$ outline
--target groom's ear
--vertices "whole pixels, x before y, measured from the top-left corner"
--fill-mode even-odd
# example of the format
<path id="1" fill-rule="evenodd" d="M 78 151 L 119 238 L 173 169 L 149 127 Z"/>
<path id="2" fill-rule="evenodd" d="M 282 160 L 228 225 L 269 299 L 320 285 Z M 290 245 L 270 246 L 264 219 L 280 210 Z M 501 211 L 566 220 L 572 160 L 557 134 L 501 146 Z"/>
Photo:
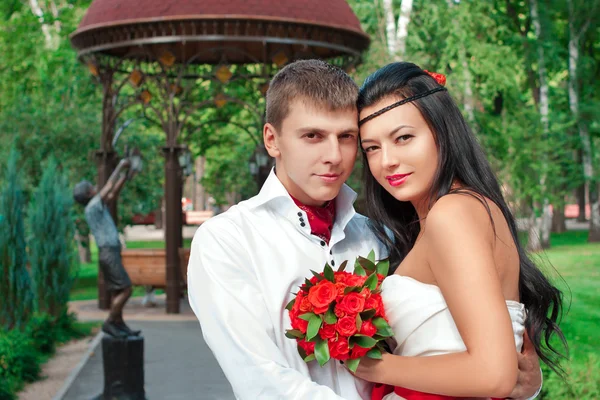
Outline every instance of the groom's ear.
<path id="1" fill-rule="evenodd" d="M 271 157 L 275 158 L 280 156 L 280 150 L 278 149 L 277 140 L 278 134 L 274 126 L 269 123 L 265 123 L 263 130 L 263 139 L 265 147 L 268 153 Z"/>

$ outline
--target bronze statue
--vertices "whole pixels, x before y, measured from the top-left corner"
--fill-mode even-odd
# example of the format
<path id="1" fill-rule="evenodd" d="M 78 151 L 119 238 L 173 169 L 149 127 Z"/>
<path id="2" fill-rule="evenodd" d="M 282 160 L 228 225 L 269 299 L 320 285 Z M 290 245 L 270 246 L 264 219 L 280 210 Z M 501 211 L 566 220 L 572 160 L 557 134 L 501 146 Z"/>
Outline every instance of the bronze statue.
<path id="1" fill-rule="evenodd" d="M 134 177 L 141 169 L 142 163 L 139 151 L 135 149 L 121 160 L 109 179 L 99 192 L 89 181 L 81 181 L 74 187 L 74 200 L 85 206 L 85 217 L 98 247 L 99 262 L 108 290 L 112 293 L 112 298 L 109 316 L 102 326 L 102 331 L 114 337 L 139 336 L 140 331 L 130 329 L 123 320 L 123 309 L 132 292 L 131 281 L 122 263 L 121 256 L 121 246 L 116 225 L 108 209 L 107 203 L 116 198 L 126 182 Z"/>

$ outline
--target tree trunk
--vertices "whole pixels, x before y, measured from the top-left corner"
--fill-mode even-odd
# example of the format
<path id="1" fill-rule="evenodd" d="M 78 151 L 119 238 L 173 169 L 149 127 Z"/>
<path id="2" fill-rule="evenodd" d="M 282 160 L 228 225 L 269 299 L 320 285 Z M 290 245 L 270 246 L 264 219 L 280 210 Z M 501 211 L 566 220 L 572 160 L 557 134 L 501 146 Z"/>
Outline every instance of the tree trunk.
<path id="1" fill-rule="evenodd" d="M 537 217 L 536 216 L 535 210 L 533 210 L 530 215 L 528 225 L 528 244 L 527 249 L 531 252 L 537 252 L 542 250 L 542 244 L 540 239 L 541 223 L 541 218 Z"/>
<path id="2" fill-rule="evenodd" d="M 546 77 L 545 56 L 543 46 L 539 44 L 537 45 L 538 61 L 538 71 L 540 84 L 539 105 L 540 119 L 543 131 L 543 140 L 549 136 L 549 88 Z M 541 236 L 540 238 L 543 248 L 550 248 L 550 235 L 552 218 L 548 199 L 544 196 L 543 203 L 541 220 L 539 225 Z M 531 18 L 538 41 L 541 41 L 542 33 L 542 28 L 537 6 L 537 0 L 530 0 Z M 546 154 L 542 153 L 541 158 L 541 170 L 540 187 L 542 195 L 545 196 L 547 191 L 546 180 L 547 159 Z"/>
<path id="3" fill-rule="evenodd" d="M 89 234 L 85 235 L 76 230 L 75 237 L 78 249 L 79 261 L 82 263 L 91 263 L 91 259 L 90 242 Z"/>
<path id="4" fill-rule="evenodd" d="M 413 4 L 413 0 L 402 0 L 397 26 L 396 38 L 396 42 L 397 50 L 395 54 L 394 61 L 400 61 L 405 58 L 406 54 L 406 44 L 408 33 L 408 28 L 412 11 Z"/>
<path id="5" fill-rule="evenodd" d="M 383 8 L 386 24 L 386 36 L 388 53 L 394 61 L 400 61 L 405 58 L 406 50 L 406 42 L 408 34 L 408 24 L 409 26 L 413 5 L 413 0 L 401 0 L 400 12 L 396 25 L 393 9 L 393 0 L 383 0 Z"/>
<path id="6" fill-rule="evenodd" d="M 589 232 L 589 241 L 592 242 L 600 241 L 600 219 L 598 199 L 597 185 L 594 178 L 592 151 L 592 142 L 586 125 L 581 119 L 579 115 L 578 80 L 579 40 L 581 36 L 587 28 L 587 23 L 578 33 L 575 24 L 575 14 L 573 0 L 568 0 L 569 20 L 569 34 L 570 38 L 568 47 L 569 51 L 569 81 L 568 88 L 570 109 L 576 122 L 582 147 L 582 157 L 584 177 L 586 183 L 589 191 L 591 209 Z M 585 218 L 585 206 L 582 213 L 580 212 Z M 594 215 L 594 208 L 597 210 Z"/>
<path id="7" fill-rule="evenodd" d="M 50 29 L 50 25 L 46 24 L 43 17 L 44 13 L 39 4 L 37 0 L 29 0 L 29 2 L 32 12 L 38 19 L 41 25 L 42 32 L 45 38 L 47 48 L 54 48 L 55 43 L 54 42 L 53 36 Z"/>
<path id="8" fill-rule="evenodd" d="M 562 204 L 555 207 L 552 218 L 552 233 L 562 233 L 566 232 L 566 222 L 564 213 L 565 209 L 564 204 Z"/>
<path id="9" fill-rule="evenodd" d="M 204 174 L 205 161 L 205 157 L 200 156 L 195 159 L 195 181 L 194 185 L 195 189 L 194 196 L 194 211 L 202 211 L 206 209 L 206 195 L 205 190 L 202 184 L 201 185 L 201 180 Z"/>
<path id="10" fill-rule="evenodd" d="M 579 186 L 576 190 L 576 196 L 578 205 L 579 213 L 577 219 L 578 222 L 585 222 L 587 221 L 586 214 L 586 204 L 587 206 L 586 197 L 586 186 L 584 182 L 583 184 Z"/>
<path id="11" fill-rule="evenodd" d="M 598 184 L 597 183 L 593 183 L 589 185 L 590 217 L 590 228 L 588 240 L 590 242 L 600 242 L 600 200 Z"/>
<path id="12" fill-rule="evenodd" d="M 396 28 L 394 15 L 393 10 L 392 0 L 383 0 L 383 8 L 385 17 L 386 25 L 386 32 L 387 46 L 388 52 L 393 58 L 395 55 L 397 50 L 396 39 Z"/>

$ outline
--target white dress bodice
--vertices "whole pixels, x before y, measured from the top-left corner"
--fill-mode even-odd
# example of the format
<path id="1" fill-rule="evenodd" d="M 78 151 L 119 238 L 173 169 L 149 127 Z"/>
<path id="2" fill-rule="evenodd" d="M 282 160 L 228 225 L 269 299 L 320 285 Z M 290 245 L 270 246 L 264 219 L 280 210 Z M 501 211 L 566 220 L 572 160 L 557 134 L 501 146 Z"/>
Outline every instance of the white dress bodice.
<path id="1" fill-rule="evenodd" d="M 385 278 L 382 284 L 382 298 L 386 314 L 390 325 L 394 333 L 395 346 L 392 350 L 394 354 L 405 356 L 431 356 L 466 351 L 465 346 L 439 287 L 421 282 L 409 277 L 395 274 Z M 520 352 L 523 342 L 523 335 L 525 331 L 525 308 L 523 304 L 515 301 L 506 301 L 512 324 L 516 348 Z M 401 399 L 393 393 L 384 397 L 384 400 Z"/>

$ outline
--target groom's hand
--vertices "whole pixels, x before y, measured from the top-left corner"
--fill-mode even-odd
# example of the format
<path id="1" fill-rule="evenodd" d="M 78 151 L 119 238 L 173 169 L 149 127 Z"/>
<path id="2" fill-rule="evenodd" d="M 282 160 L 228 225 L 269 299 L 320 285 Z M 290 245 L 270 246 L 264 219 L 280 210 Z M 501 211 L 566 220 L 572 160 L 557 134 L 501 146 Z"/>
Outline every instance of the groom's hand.
<path id="1" fill-rule="evenodd" d="M 542 377 L 539 363 L 539 359 L 534 347 L 527 333 L 525 333 L 522 340 L 524 340 L 522 353 L 518 353 L 518 365 L 519 371 L 516 385 L 509 397 L 510 399 L 525 400 L 534 396 L 542 384 Z"/>

